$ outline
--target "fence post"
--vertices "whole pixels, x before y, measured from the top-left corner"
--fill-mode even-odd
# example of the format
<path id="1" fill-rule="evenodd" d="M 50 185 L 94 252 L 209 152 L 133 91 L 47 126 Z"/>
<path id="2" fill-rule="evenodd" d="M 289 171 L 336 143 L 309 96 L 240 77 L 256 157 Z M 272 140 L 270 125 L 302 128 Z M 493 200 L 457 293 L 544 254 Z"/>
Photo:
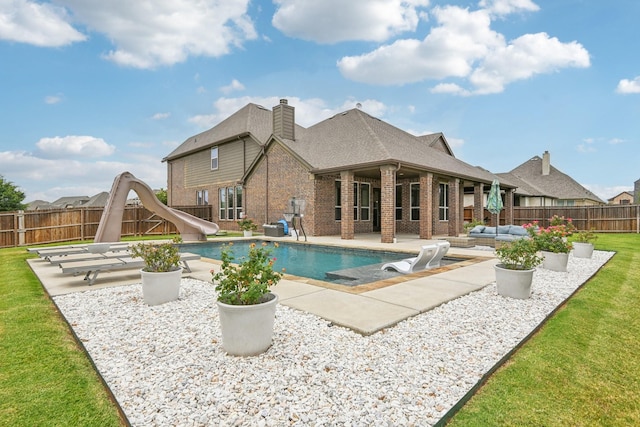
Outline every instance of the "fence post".
<path id="1" fill-rule="evenodd" d="M 24 216 L 24 210 L 19 210 L 17 213 L 18 227 L 17 225 L 18 231 L 17 229 L 18 235 L 18 246 L 22 246 L 25 245 L 26 239 L 25 221 Z"/>

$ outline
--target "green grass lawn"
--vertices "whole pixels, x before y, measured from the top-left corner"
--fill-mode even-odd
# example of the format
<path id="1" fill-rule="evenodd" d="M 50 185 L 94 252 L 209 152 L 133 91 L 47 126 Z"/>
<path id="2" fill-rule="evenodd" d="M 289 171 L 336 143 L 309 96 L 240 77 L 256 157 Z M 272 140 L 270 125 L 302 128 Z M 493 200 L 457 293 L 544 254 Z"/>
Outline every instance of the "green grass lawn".
<path id="1" fill-rule="evenodd" d="M 0 290 L 0 426 L 117 426 L 124 425 L 117 410 L 88 359 L 76 343 L 66 324 L 59 315 L 54 305 L 45 294 L 40 283 L 25 261 L 29 256 L 24 248 L 0 249 L 0 262 L 2 269 Z"/>
<path id="2" fill-rule="evenodd" d="M 447 425 L 461 426 L 640 426 L 640 235 L 629 234 L 619 235 L 600 235 L 595 249 L 616 251 L 614 258 L 590 281 L 526 344 L 500 369 L 488 381 Z"/>
<path id="3" fill-rule="evenodd" d="M 552 319 L 501 368 L 490 379 L 450 422 L 451 426 L 640 426 L 640 234 L 619 235 L 601 235 L 596 243 L 597 249 L 617 251 L 617 255 L 562 308 Z M 2 269 L 0 290 L 0 426 L 119 426 L 124 424 L 91 364 L 74 340 L 72 335 L 25 261 L 29 257 L 24 248 L 0 249 Z"/>

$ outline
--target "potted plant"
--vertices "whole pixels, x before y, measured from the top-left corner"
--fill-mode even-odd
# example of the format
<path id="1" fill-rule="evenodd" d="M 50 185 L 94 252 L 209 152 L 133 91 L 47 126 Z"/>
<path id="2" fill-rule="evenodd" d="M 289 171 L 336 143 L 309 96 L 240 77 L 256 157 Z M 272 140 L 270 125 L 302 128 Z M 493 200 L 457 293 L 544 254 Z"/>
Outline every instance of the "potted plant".
<path id="1" fill-rule="evenodd" d="M 252 219 L 245 217 L 236 222 L 242 231 L 243 231 L 244 237 L 251 237 L 253 232 L 257 229 L 257 225 L 254 223 Z"/>
<path id="2" fill-rule="evenodd" d="M 222 266 L 219 272 L 213 274 L 213 281 L 217 295 L 217 303 L 222 333 L 223 349 L 230 354 L 240 356 L 247 356 L 256 355 L 264 352 L 271 346 L 276 307 L 278 299 L 277 295 L 270 292 L 270 287 L 276 285 L 283 275 L 272 268 L 276 258 L 271 258 L 271 250 L 264 241 L 260 247 L 254 243 L 251 244 L 247 255 L 240 258 L 238 264 L 234 263 L 235 259 L 232 248 L 232 243 L 223 246 L 221 253 Z"/>
<path id="3" fill-rule="evenodd" d="M 538 251 L 536 243 L 532 239 L 526 238 L 521 238 L 508 243 L 503 244 L 500 248 L 496 249 L 496 255 L 501 262 L 495 266 L 497 291 L 501 295 L 514 298 L 525 299 L 530 297 L 533 275 L 536 266 L 542 262 L 542 257 L 538 255 Z"/>
<path id="4" fill-rule="evenodd" d="M 539 251 L 541 251 L 544 259 L 541 267 L 554 271 L 563 272 L 567 272 L 568 256 L 572 248 L 572 243 L 567 240 L 567 236 L 571 235 L 575 229 L 572 223 L 571 219 L 566 220 L 562 217 L 555 216 L 551 220 L 552 225 L 546 228 L 538 226 L 537 220 L 524 226 L 529 235 L 535 243 Z M 557 222 L 562 220 L 562 224 Z"/>
<path id="5" fill-rule="evenodd" d="M 578 258 L 591 258 L 594 248 L 593 242 L 597 239 L 597 236 L 592 229 L 588 231 L 579 231 L 573 235 L 573 255 Z"/>
<path id="6" fill-rule="evenodd" d="M 132 247 L 131 252 L 132 257 L 137 258 L 142 258 L 144 262 L 144 266 L 141 270 L 143 296 L 144 302 L 151 306 L 161 304 L 178 299 L 182 273 L 182 269 L 179 264 L 180 260 L 179 248 L 173 243 L 177 243 L 181 240 L 178 237 L 171 242 L 159 243 L 140 243 Z"/>

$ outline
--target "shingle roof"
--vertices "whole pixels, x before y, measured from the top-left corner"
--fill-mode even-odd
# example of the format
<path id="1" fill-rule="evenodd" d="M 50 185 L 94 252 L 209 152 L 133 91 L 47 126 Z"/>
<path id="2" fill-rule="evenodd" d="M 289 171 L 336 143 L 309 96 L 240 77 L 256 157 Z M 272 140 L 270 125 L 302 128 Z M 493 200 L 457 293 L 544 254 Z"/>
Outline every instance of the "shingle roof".
<path id="1" fill-rule="evenodd" d="M 572 178 L 554 167 L 550 165 L 550 170 L 548 175 L 542 175 L 542 167 L 543 159 L 538 156 L 534 157 L 515 168 L 507 174 L 498 174 L 503 175 L 512 176 L 514 181 L 519 180 L 517 193 L 531 195 L 542 195 L 564 200 L 592 200 L 601 203 L 605 203 L 598 196 L 581 185 Z"/>
<path id="2" fill-rule="evenodd" d="M 201 150 L 214 144 L 226 141 L 250 133 L 256 140 L 261 145 L 266 143 L 272 132 L 272 112 L 264 107 L 250 103 L 212 128 L 199 134 L 193 136 L 187 139 L 163 160 L 169 160 L 177 158 L 193 152 Z"/>
<path id="3" fill-rule="evenodd" d="M 284 143 L 310 165 L 314 171 L 319 172 L 326 170 L 363 167 L 384 162 L 397 162 L 405 166 L 473 179 L 490 183 L 495 177 L 492 173 L 472 166 L 432 146 L 442 133 L 417 137 L 391 125 L 358 109 L 352 109 L 336 115 L 296 133 L 296 141 L 285 140 Z"/>

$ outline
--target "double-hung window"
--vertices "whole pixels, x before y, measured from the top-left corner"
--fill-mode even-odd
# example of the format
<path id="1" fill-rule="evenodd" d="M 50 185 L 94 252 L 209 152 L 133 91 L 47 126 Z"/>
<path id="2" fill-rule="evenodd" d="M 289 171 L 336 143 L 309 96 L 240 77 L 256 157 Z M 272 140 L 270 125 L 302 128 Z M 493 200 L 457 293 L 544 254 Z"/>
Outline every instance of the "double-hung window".
<path id="1" fill-rule="evenodd" d="M 208 205 L 209 203 L 208 190 L 197 190 L 196 193 L 196 205 Z"/>
<path id="2" fill-rule="evenodd" d="M 410 220 L 414 221 L 418 221 L 420 218 L 420 183 L 411 183 L 410 186 Z"/>
<path id="3" fill-rule="evenodd" d="M 402 186 L 401 184 L 397 184 L 395 188 L 395 220 L 397 221 L 401 221 L 402 219 Z"/>
<path id="4" fill-rule="evenodd" d="M 219 165 L 218 151 L 218 147 L 212 147 L 211 150 L 211 170 L 217 170 Z"/>
<path id="5" fill-rule="evenodd" d="M 439 220 L 444 221 L 449 221 L 449 188 L 447 183 L 439 183 Z"/>
<path id="6" fill-rule="evenodd" d="M 225 187 L 219 188 L 219 216 L 220 220 L 229 220 L 240 219 L 240 214 L 243 209 L 243 190 L 242 186 L 236 186 L 234 187 Z"/>
<path id="7" fill-rule="evenodd" d="M 368 221 L 370 218 L 370 191 L 371 185 L 368 183 L 360 183 L 360 195 L 359 199 L 360 205 L 360 221 Z"/>
<path id="8" fill-rule="evenodd" d="M 335 182 L 335 197 L 334 214 L 334 218 L 337 222 L 341 220 L 341 181 L 337 180 Z"/>

